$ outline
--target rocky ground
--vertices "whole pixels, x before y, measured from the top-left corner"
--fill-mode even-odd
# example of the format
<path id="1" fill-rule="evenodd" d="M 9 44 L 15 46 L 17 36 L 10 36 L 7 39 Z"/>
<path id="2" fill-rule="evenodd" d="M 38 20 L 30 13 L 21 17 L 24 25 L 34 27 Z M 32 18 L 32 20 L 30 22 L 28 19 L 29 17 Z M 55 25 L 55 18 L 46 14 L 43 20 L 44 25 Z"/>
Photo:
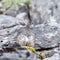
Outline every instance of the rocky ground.
<path id="1" fill-rule="evenodd" d="M 42 60 L 60 60 L 60 46 L 59 48 L 60 44 L 60 1 L 58 0 L 45 0 L 47 1 L 43 0 L 30 0 L 30 6 L 29 4 L 30 9 L 28 9 L 28 8 L 25 4 L 21 4 L 16 6 L 13 6 L 7 10 L 3 13 L 3 9 L 2 12 L 0 8 L 0 60 L 41 60 L 41 58 L 40 58 L 34 53 L 28 49 L 27 49 L 23 46 L 28 45 L 33 47 L 37 50 L 36 51 L 44 55 L 44 59 Z"/>

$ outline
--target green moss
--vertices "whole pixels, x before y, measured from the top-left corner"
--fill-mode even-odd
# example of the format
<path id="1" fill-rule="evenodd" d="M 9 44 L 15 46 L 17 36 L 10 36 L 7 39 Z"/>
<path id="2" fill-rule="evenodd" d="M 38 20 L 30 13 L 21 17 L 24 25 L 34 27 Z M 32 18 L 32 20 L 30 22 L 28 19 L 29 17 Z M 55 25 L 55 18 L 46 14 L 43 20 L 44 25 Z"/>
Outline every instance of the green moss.
<path id="1" fill-rule="evenodd" d="M 29 5 L 30 1 L 31 0 L 6 0 L 4 4 L 4 6 L 6 6 L 8 8 L 12 6 L 18 5 L 22 3 L 23 3 L 27 5 Z"/>

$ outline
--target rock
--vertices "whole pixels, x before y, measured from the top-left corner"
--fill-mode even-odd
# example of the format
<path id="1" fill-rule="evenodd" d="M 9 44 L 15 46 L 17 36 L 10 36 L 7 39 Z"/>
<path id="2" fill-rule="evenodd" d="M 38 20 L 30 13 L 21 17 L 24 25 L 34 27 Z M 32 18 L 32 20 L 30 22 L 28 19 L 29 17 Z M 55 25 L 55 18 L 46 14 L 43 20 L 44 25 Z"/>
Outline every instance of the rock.
<path id="1" fill-rule="evenodd" d="M 0 46 L 7 43 L 7 42 L 11 41 L 16 40 L 16 38 L 18 34 L 20 31 L 19 32 L 20 28 L 21 28 L 25 27 L 20 24 L 20 20 L 16 18 L 9 16 L 4 15 L 0 15 Z"/>
<path id="2" fill-rule="evenodd" d="M 57 8 L 57 3 L 59 2 L 55 1 L 57 2 L 49 0 L 48 1 L 40 0 L 31 0 L 30 7 L 31 7 L 30 12 L 31 17 L 32 21 L 32 26 L 31 24 L 29 28 L 27 27 L 30 22 L 29 19 L 28 14 L 28 10 L 26 6 L 24 5 L 20 5 L 13 7 L 9 8 L 6 12 L 5 15 L 0 15 L 0 48 L 3 48 L 1 49 L 0 50 L 0 60 L 42 60 L 38 58 L 35 53 L 31 52 L 32 51 L 25 49 L 27 48 L 23 48 L 23 46 L 28 45 L 33 47 L 38 51 L 44 54 L 47 57 L 43 60 L 59 60 L 59 53 L 58 49 L 56 50 L 53 49 L 58 48 L 58 42 L 60 42 L 60 20 L 59 22 L 60 18 L 60 14 L 59 11 L 60 13 L 59 3 Z M 8 15 L 10 16 L 7 16 Z M 2 50 L 4 51 L 1 51 Z"/>
<path id="3" fill-rule="evenodd" d="M 34 36 L 35 42 L 35 47 L 36 49 L 49 48 L 53 48 L 58 46 L 58 41 L 60 41 L 60 37 L 59 39 L 60 33 L 59 34 L 60 29 L 58 27 L 54 26 L 47 25 L 43 25 L 39 24 L 41 25 L 36 25 L 29 29 L 24 28 L 20 30 L 22 34 L 27 36 L 28 37 L 30 35 Z M 21 38 L 22 37 L 18 38 L 21 39 Z"/>
<path id="4" fill-rule="evenodd" d="M 4 55 L 0 56 L 0 60 L 8 60 L 6 59 L 11 60 L 13 60 L 11 59 L 16 60 L 29 60 L 33 59 L 34 60 L 38 60 L 40 58 L 37 58 L 37 56 L 35 54 L 28 50 L 19 50 L 16 52 L 11 52 L 13 53 L 9 52 L 4 53 L 2 54 Z M 29 53 L 29 56 L 27 56 L 27 53 Z"/>
<path id="5" fill-rule="evenodd" d="M 59 31 L 57 30 L 60 28 L 56 27 L 52 27 L 48 25 L 49 26 L 44 25 L 46 26 L 41 26 L 40 24 L 40 27 L 35 27 L 30 31 L 35 34 L 35 39 L 36 41 L 35 42 L 37 46 L 38 44 L 39 48 L 50 48 L 58 46 L 59 37 L 58 37 L 60 34 L 58 36 Z"/>
<path id="6" fill-rule="evenodd" d="M 15 38 L 17 37 L 18 33 L 17 31 L 20 30 L 20 29 L 22 26 L 19 21 L 19 20 L 10 16 L 2 15 L 0 15 L 0 45 L 1 47 L 4 43 L 5 44 L 10 41 L 17 40 Z"/>
<path id="7" fill-rule="evenodd" d="M 30 13 L 32 21 L 32 22 L 34 25 L 39 24 L 45 23 L 49 20 L 50 16 L 54 16 L 55 18 L 56 20 L 57 18 L 57 22 L 60 23 L 60 22 L 58 22 L 60 18 L 59 15 L 60 17 L 59 13 L 60 15 L 60 6 L 59 8 L 60 4 L 60 1 L 58 0 L 59 1 L 55 0 L 54 1 L 50 0 L 46 1 L 44 0 L 30 0 L 30 8 L 31 6 Z M 57 5 L 57 9 L 56 7 Z M 40 1 L 41 1 L 41 2 L 40 3 Z M 58 11 L 58 12 L 57 13 L 57 11 Z"/>
<path id="8" fill-rule="evenodd" d="M 52 60 L 50 59 L 56 60 L 60 60 L 58 52 L 57 54 L 55 54 L 51 57 L 44 59 L 45 60 Z"/>
<path id="9" fill-rule="evenodd" d="M 20 5 L 14 6 L 8 9 L 5 14 L 11 16 L 16 17 L 17 15 L 17 14 L 25 12 L 26 14 L 28 11 L 28 10 L 26 6 L 27 5 L 22 4 Z"/>
<path id="10" fill-rule="evenodd" d="M 21 13 L 20 13 L 15 17 L 18 19 L 20 19 L 22 25 L 28 25 L 30 21 L 28 17 L 27 13 L 23 12 Z"/>
<path id="11" fill-rule="evenodd" d="M 26 5 L 22 4 L 16 6 L 14 6 L 8 9 L 5 14 L 6 15 L 12 16 L 18 18 L 16 19 L 20 19 L 21 24 L 24 25 L 28 25 L 30 20 L 29 21 L 28 13 L 28 9 Z M 11 11 L 11 12 L 10 13 L 10 11 Z"/>
<path id="12" fill-rule="evenodd" d="M 27 44 L 27 41 L 28 41 L 28 45 L 30 45 L 30 46 L 34 46 L 34 37 L 33 36 L 26 33 L 28 31 L 29 34 L 29 32 L 26 27 L 25 28 L 20 24 L 20 20 L 16 18 L 14 18 L 10 16 L 6 16 L 6 15 L 0 15 L 0 19 L 1 21 L 0 21 L 0 26 L 2 27 L 0 28 L 0 47 L 3 48 L 3 51 L 0 57 L 0 60 L 4 60 L 5 59 L 5 60 L 8 59 L 8 60 L 23 60 L 23 59 L 30 60 L 32 59 L 32 60 L 35 60 L 40 58 L 37 58 L 37 56 L 35 54 L 31 52 L 31 53 L 30 52 L 28 53 L 28 51 L 26 50 L 26 53 L 24 53 L 25 52 L 24 50 L 21 50 L 20 52 L 19 48 L 21 49 L 19 46 L 16 46 L 17 38 L 20 35 L 20 39 L 23 39 L 23 41 L 26 41 Z M 22 34 L 22 32 L 24 33 L 25 32 L 27 35 L 26 36 L 24 34 Z M 22 57 L 19 57 L 20 56 L 20 53 Z M 25 31 L 23 30 L 26 29 Z M 20 34 L 22 34 L 21 36 Z M 26 39 L 26 40 L 24 40 L 24 39 Z M 14 50 L 15 48 L 16 50 Z M 13 52 L 12 54 L 11 52 Z M 20 29 L 22 29 L 20 30 Z M 21 32 L 21 31 L 23 31 Z M 23 38 L 25 38 L 23 39 Z M 2 26 L 1 25 L 2 25 Z M 22 26 L 22 27 L 21 27 Z M 31 34 L 31 33 L 30 33 Z M 19 42 L 20 43 L 20 42 Z M 19 48 L 18 48 L 19 47 Z M 13 50 L 12 49 L 13 49 Z M 28 56 L 29 55 L 29 56 Z M 12 56 L 13 56 L 13 57 Z M 16 56 L 16 57 L 15 57 Z M 34 57 L 34 58 L 33 58 Z"/>
<path id="13" fill-rule="evenodd" d="M 52 49 L 53 50 L 47 50 L 42 53 L 44 54 L 46 58 L 52 57 L 55 53 L 56 52 Z"/>
<path id="14" fill-rule="evenodd" d="M 2 15 L 0 15 L 0 30 L 6 28 L 7 28 L 20 24 L 20 20 L 17 19 L 10 16 Z"/>
<path id="15" fill-rule="evenodd" d="M 48 1 L 43 2 L 42 0 L 37 0 L 38 1 L 34 0 L 31 0 L 30 7 L 31 7 L 30 12 L 31 17 L 33 25 L 34 24 L 35 25 L 44 23 L 46 18 L 47 12 L 45 16 L 45 9 L 46 5 L 44 4 Z M 41 3 L 39 2 L 41 1 Z M 37 5 L 37 3 L 38 3 L 38 4 Z"/>

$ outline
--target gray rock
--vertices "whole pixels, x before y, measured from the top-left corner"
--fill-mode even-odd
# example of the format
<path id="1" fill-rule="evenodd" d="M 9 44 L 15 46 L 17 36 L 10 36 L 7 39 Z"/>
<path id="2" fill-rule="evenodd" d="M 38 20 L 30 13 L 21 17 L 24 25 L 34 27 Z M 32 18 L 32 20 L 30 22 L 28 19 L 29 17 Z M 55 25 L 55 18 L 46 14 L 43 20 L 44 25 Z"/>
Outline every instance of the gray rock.
<path id="1" fill-rule="evenodd" d="M 27 13 L 28 11 L 27 7 L 25 6 L 27 5 L 22 4 L 20 5 L 14 6 L 8 9 L 5 14 L 11 16 L 16 17 L 17 15 L 17 14 L 25 12 Z"/>
<path id="2" fill-rule="evenodd" d="M 31 17 L 32 21 L 32 22 L 34 25 L 39 24 L 45 23 L 49 20 L 50 16 L 54 16 L 57 20 L 58 24 L 59 22 L 60 16 L 59 18 L 60 14 L 59 16 L 60 12 L 60 6 L 59 8 L 60 4 L 60 1 L 58 0 L 52 0 L 54 1 L 50 0 L 47 1 L 43 0 L 29 0 L 31 1 L 30 6 L 31 7 L 30 12 Z"/>
<path id="3" fill-rule="evenodd" d="M 51 57 L 44 59 L 45 60 L 52 60 L 50 59 L 55 60 L 60 60 L 58 52 L 57 54 L 55 54 Z"/>
<path id="4" fill-rule="evenodd" d="M 5 60 L 3 59 L 8 60 L 6 59 L 11 60 L 29 60 L 33 59 L 34 60 L 38 60 L 40 58 L 37 58 L 37 56 L 35 54 L 28 50 L 20 50 L 16 52 L 9 52 L 3 53 L 3 54 L 0 58 L 0 60 Z"/>
<path id="5" fill-rule="evenodd" d="M 40 24 L 40 27 L 36 27 L 36 26 L 30 31 L 35 34 L 35 38 L 36 42 L 35 40 L 36 44 L 40 47 L 38 48 L 50 48 L 58 46 L 58 41 L 60 40 L 58 36 L 60 35 L 60 34 L 57 33 L 59 33 L 58 29 L 60 28 L 56 27 L 52 27 L 48 25 L 42 26 Z"/>
<path id="6" fill-rule="evenodd" d="M 27 50 L 25 50 L 16 45 L 17 37 L 21 34 L 27 37 L 28 38 L 30 37 L 28 36 L 32 36 L 31 35 L 35 37 L 34 40 L 35 38 L 35 47 L 38 51 L 38 49 L 43 50 L 44 50 L 44 52 L 40 51 L 45 54 L 47 58 L 43 59 L 46 60 L 52 60 L 50 59 L 55 60 L 59 60 L 59 53 L 58 55 L 59 51 L 58 50 L 56 51 L 53 50 L 54 47 L 58 47 L 58 42 L 60 42 L 60 20 L 59 22 L 60 18 L 59 16 L 60 12 L 59 14 L 60 10 L 59 5 L 60 1 L 58 2 L 57 0 L 55 3 L 55 0 L 53 2 L 50 0 L 47 1 L 43 0 L 31 0 L 30 6 L 31 8 L 30 13 L 32 21 L 33 24 L 29 27 L 31 28 L 28 28 L 24 25 L 28 25 L 29 21 L 28 16 L 28 10 L 26 6 L 25 5 L 21 5 L 13 7 L 6 11 L 8 12 L 4 13 L 7 15 L 0 15 L 0 48 L 4 47 L 2 48 L 4 49 L 2 53 L 4 54 L 2 56 L 0 53 L 1 57 L 0 55 L 0 60 L 41 60 L 36 56 L 37 55 L 26 49 Z M 54 19 L 53 23 L 52 25 L 51 20 L 50 18 L 53 17 Z M 11 49 L 13 48 L 16 50 L 14 51 L 10 51 L 10 49 Z M 24 37 L 21 37 L 21 41 L 22 39 Z M 52 48 L 51 50 L 47 50 L 51 48 Z M 58 24 L 54 25 L 56 23 Z M 8 15 L 10 16 L 5 16 Z M 28 40 L 30 41 L 29 38 Z M 58 3 L 58 7 L 57 5 Z M 11 17 L 12 16 L 14 17 Z"/>
<path id="7" fill-rule="evenodd" d="M 19 19 L 20 19 L 22 25 L 29 25 L 30 19 L 29 21 L 28 14 L 26 12 L 22 12 L 22 13 L 17 14 L 16 18 Z"/>
<path id="8" fill-rule="evenodd" d="M 39 24 L 41 24 L 45 22 L 45 19 L 47 19 L 47 14 L 45 9 L 47 1 L 43 2 L 45 0 L 31 0 L 30 6 L 31 8 L 30 13 L 32 21 L 32 22 L 34 25 Z M 50 0 L 48 0 L 48 1 L 49 1 Z M 41 2 L 40 3 L 40 1 L 41 1 Z M 46 14 L 46 15 L 45 16 L 45 14 Z"/>
<path id="9" fill-rule="evenodd" d="M 57 47 L 58 45 L 58 41 L 60 41 L 60 37 L 59 39 L 60 33 L 59 34 L 60 29 L 58 27 L 46 25 L 37 25 L 33 26 L 33 27 L 29 29 L 25 28 L 21 28 L 20 30 L 23 35 L 30 36 L 28 35 L 32 36 L 31 35 L 35 37 L 34 40 L 35 38 L 35 47 L 36 49 L 49 48 Z"/>
<path id="10" fill-rule="evenodd" d="M 28 13 L 28 9 L 26 5 L 24 4 L 19 4 L 21 5 L 14 6 L 8 9 L 5 14 L 6 15 L 12 16 L 18 18 L 16 19 L 20 19 L 21 24 L 24 25 L 28 25 L 30 20 L 29 21 Z"/>
<path id="11" fill-rule="evenodd" d="M 5 43 L 6 45 L 6 42 L 14 40 L 16 40 L 17 37 L 19 32 L 21 32 L 19 30 L 25 26 L 22 26 L 20 20 L 16 18 L 9 16 L 4 15 L 0 15 L 0 46 L 4 44 Z"/>
<path id="12" fill-rule="evenodd" d="M 47 51 L 49 50 L 47 50 L 42 53 L 44 53 L 46 58 L 51 57 L 55 54 L 55 52 L 52 48 L 52 50 Z"/>
<path id="13" fill-rule="evenodd" d="M 20 20 L 13 17 L 4 15 L 0 15 L 0 30 L 3 29 L 15 26 L 20 24 Z"/>

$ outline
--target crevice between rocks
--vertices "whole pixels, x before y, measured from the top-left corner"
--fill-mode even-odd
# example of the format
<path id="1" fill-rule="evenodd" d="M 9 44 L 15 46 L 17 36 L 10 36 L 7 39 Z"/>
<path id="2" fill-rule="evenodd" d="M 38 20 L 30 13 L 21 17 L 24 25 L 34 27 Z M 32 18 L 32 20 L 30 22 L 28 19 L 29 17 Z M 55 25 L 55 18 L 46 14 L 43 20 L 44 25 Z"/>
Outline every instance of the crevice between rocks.
<path id="1" fill-rule="evenodd" d="M 40 51 L 51 50 L 55 48 L 58 48 L 58 46 L 54 46 L 56 47 L 50 47 L 46 48 L 36 49 L 36 51 Z"/>

